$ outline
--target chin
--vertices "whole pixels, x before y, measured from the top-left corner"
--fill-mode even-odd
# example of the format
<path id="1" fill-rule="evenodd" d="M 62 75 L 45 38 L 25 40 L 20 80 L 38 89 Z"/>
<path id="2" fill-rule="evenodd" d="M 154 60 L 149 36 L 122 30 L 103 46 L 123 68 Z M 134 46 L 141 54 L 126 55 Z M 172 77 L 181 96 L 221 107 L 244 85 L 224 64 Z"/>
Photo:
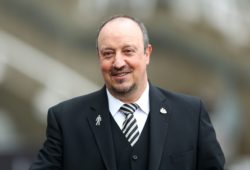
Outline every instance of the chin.
<path id="1" fill-rule="evenodd" d="M 131 93 L 135 88 L 136 87 L 135 84 L 130 84 L 132 85 L 124 85 L 112 86 L 112 91 L 117 94 L 124 94 Z"/>

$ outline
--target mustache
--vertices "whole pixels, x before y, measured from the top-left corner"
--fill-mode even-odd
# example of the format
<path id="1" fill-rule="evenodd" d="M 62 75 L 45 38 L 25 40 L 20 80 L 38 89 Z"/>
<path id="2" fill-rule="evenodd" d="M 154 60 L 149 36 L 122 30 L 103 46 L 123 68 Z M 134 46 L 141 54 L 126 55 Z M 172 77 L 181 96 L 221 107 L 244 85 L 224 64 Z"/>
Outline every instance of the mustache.
<path id="1" fill-rule="evenodd" d="M 110 71 L 110 73 L 112 76 L 125 73 L 129 73 L 132 72 L 132 69 L 128 67 L 124 67 L 118 68 L 113 67 Z"/>

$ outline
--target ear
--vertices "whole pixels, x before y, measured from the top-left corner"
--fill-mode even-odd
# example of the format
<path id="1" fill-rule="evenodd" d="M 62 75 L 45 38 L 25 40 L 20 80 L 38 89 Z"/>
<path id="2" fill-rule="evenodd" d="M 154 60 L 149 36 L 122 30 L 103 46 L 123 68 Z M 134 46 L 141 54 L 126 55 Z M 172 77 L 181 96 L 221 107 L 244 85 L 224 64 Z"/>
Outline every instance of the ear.
<path id="1" fill-rule="evenodd" d="M 150 62 L 150 59 L 152 51 L 152 45 L 150 44 L 149 43 L 145 51 L 146 62 L 147 66 Z"/>

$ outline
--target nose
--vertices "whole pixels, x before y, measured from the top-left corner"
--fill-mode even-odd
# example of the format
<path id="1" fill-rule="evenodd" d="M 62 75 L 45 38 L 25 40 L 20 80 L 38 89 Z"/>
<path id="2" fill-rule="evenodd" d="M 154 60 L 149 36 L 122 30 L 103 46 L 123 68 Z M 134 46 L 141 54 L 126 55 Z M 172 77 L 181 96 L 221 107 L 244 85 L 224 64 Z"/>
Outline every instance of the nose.
<path id="1" fill-rule="evenodd" d="M 114 68 L 119 69 L 124 67 L 126 63 L 122 55 L 123 54 L 117 54 L 115 57 L 113 64 L 113 66 Z"/>

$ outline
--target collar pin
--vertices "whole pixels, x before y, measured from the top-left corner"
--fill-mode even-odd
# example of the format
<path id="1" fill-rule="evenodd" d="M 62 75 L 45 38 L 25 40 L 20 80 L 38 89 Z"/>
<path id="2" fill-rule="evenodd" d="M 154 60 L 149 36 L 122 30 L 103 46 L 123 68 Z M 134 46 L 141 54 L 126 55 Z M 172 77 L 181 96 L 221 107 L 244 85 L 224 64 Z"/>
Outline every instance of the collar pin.
<path id="1" fill-rule="evenodd" d="M 167 110 L 166 109 L 162 107 L 160 110 L 160 113 L 165 114 L 167 114 Z"/>
<path id="2" fill-rule="evenodd" d="M 96 119 L 96 126 L 100 126 L 101 125 L 101 121 L 102 121 L 101 115 L 98 115 Z"/>

